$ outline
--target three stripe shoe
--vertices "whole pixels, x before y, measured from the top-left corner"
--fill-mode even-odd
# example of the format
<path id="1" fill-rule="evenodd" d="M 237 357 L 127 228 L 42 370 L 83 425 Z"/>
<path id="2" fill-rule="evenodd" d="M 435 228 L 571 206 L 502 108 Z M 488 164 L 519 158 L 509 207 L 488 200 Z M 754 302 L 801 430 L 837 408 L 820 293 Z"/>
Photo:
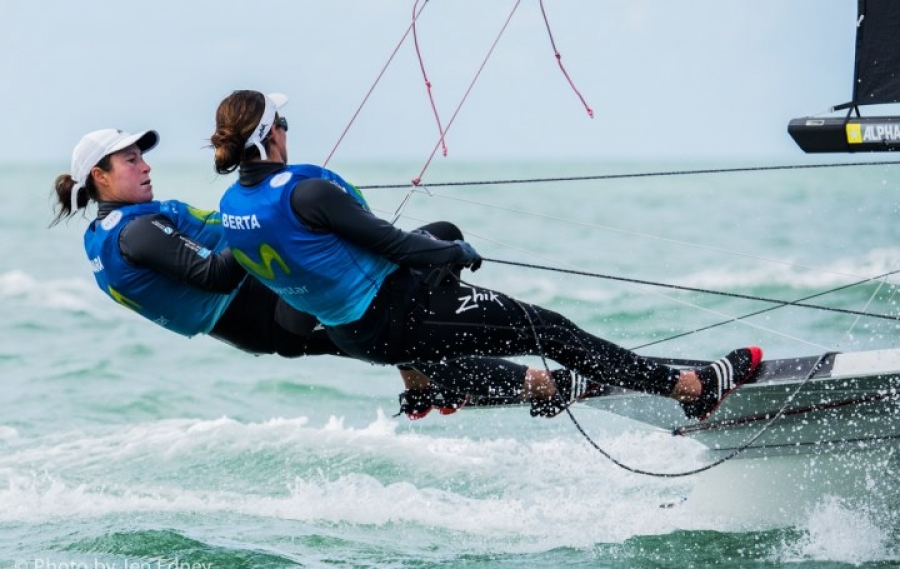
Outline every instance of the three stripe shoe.
<path id="1" fill-rule="evenodd" d="M 555 395 L 544 399 L 534 398 L 530 399 L 531 407 L 530 412 L 531 416 L 553 418 L 574 403 L 589 397 L 601 396 L 606 389 L 606 386 L 587 379 L 579 374 L 566 369 L 557 369 L 550 372 L 555 382 L 557 391 Z"/>
<path id="2" fill-rule="evenodd" d="M 708 419 L 720 405 L 724 399 L 736 389 L 751 380 L 761 361 L 763 356 L 761 348 L 755 346 L 734 350 L 726 356 L 696 371 L 702 385 L 702 391 L 699 397 L 694 401 L 681 403 L 683 410 L 688 417 L 703 420 Z"/>

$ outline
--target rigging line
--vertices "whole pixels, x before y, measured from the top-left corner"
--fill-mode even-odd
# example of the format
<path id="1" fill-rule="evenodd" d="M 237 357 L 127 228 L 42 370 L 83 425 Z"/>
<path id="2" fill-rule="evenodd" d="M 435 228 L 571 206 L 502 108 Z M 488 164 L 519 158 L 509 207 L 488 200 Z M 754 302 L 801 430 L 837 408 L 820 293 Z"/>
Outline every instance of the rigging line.
<path id="1" fill-rule="evenodd" d="M 784 305 L 770 307 L 703 327 L 630 348 L 635 351 L 644 348 L 704 331 L 727 324 L 749 318 L 757 315 L 775 310 L 783 307 Z M 842 290 L 863 284 L 870 281 L 882 279 L 894 274 L 900 272 L 900 269 L 879 275 L 810 295 L 795 300 L 795 302 L 801 302 Z"/>
<path id="2" fill-rule="evenodd" d="M 445 132 L 442 126 L 437 108 L 432 93 L 432 85 L 428 77 L 426 72 L 422 55 L 420 49 L 418 40 L 416 22 L 417 16 L 416 9 L 420 0 L 416 0 L 413 9 L 412 31 L 415 49 L 421 71 L 427 90 L 428 96 L 437 125 L 440 137 L 440 141 L 442 148 L 442 152 L 445 157 L 448 153 L 444 136 Z"/>
<path id="3" fill-rule="evenodd" d="M 558 403 L 562 405 L 572 423 L 587 442 L 598 452 L 617 466 L 625 470 L 633 473 L 665 478 L 686 476 L 710 469 L 735 456 L 744 449 L 738 449 L 726 457 L 703 467 L 686 472 L 672 473 L 662 473 L 643 470 L 628 465 L 618 460 L 596 443 L 593 439 L 584 429 L 571 411 L 572 401 L 567 403 L 562 400 L 558 384 L 550 371 L 540 338 L 535 326 L 534 321 L 525 306 L 516 300 L 512 299 L 522 312 L 527 320 L 536 344 L 538 354 L 545 370 L 553 382 L 555 391 L 552 397 Z M 752 444 L 752 440 L 747 445 Z"/>
<path id="4" fill-rule="evenodd" d="M 647 347 L 673 340 L 727 324 L 737 322 L 747 326 L 824 350 L 829 350 L 829 346 L 813 342 L 763 326 L 743 321 L 750 317 L 790 305 L 790 302 L 779 301 L 778 305 L 740 316 L 731 315 L 708 308 L 695 303 L 680 299 L 648 289 L 643 290 L 648 293 L 691 308 L 697 310 L 718 316 L 725 319 L 720 322 L 644 344 L 629 348 L 634 351 Z M 899 269 L 884 274 L 865 278 L 856 282 L 844 285 L 792 301 L 797 303 L 855 286 L 874 280 L 900 273 Z M 422 192 L 430 196 L 434 195 L 424 186 L 419 189 L 413 188 L 405 197 L 395 212 L 391 222 L 393 225 L 397 222 L 409 200 L 413 191 Z M 548 257 L 523 248 L 473 233 L 471 233 L 489 242 L 532 255 L 536 255 L 549 261 Z M 426 220 L 407 215 L 407 219 L 422 222 Z M 810 270 L 819 270 L 823 272 L 832 272 L 814 268 Z M 375 208 L 376 211 L 388 212 Z"/>
<path id="5" fill-rule="evenodd" d="M 486 207 L 518 214 L 592 228 L 597 228 L 616 233 L 649 239 L 689 247 L 757 260 L 772 264 L 776 264 L 801 269 L 846 277 L 861 278 L 863 275 L 849 273 L 808 266 L 719 248 L 708 245 L 694 243 L 667 238 L 649 234 L 626 230 L 610 226 L 584 222 L 531 212 L 524 210 L 438 193 L 428 191 L 428 196 L 437 197 L 453 201 Z"/>
<path id="6" fill-rule="evenodd" d="M 617 460 L 599 446 L 586 432 L 567 406 L 566 411 L 576 428 L 590 445 L 617 466 L 623 469 L 634 473 L 663 478 L 677 478 L 700 473 L 711 469 L 731 460 L 746 451 L 764 434 L 770 429 L 773 424 L 787 414 L 787 408 L 794 399 L 811 380 L 821 367 L 825 361 L 832 353 L 827 353 L 820 356 L 818 360 L 804 379 L 788 397 L 781 406 L 777 413 L 770 417 L 758 431 L 725 456 L 703 466 L 686 471 L 670 473 L 647 471 L 628 466 Z M 699 423 L 696 429 L 679 428 L 672 431 L 673 435 L 684 435 L 693 430 L 704 430 L 704 423 Z"/>
<path id="7" fill-rule="evenodd" d="M 790 410 L 785 409 L 791 401 L 787 401 L 783 415 L 789 417 L 853 406 L 858 407 L 887 400 L 897 400 L 900 394 L 887 390 L 850 399 L 844 399 L 836 401 L 825 401 Z M 721 428 L 749 425 L 771 417 L 768 412 L 755 415 L 726 420 L 716 423 L 699 424 L 680 427 L 674 430 L 673 435 L 690 435 L 698 432 L 715 430 Z M 799 392 L 799 388 L 791 394 L 791 399 Z M 785 446 L 781 445 L 765 445 L 761 448 L 769 448 L 773 446 Z M 844 439 L 840 442 L 846 442 L 848 439 Z M 792 446 L 796 443 L 786 443 Z M 863 439 L 849 439 L 853 441 Z M 803 444 L 817 444 L 808 442 Z"/>
<path id="8" fill-rule="evenodd" d="M 754 436 L 727 455 L 700 467 L 686 471 L 668 473 L 644 470 L 626 465 L 615 458 L 596 443 L 587 433 L 567 406 L 566 411 L 573 424 L 586 441 L 597 451 L 621 469 L 637 474 L 661 478 L 675 478 L 688 476 L 710 470 L 736 457 L 750 447 L 758 438 L 763 435 L 780 415 L 777 415 L 759 430 Z"/>
<path id="9" fill-rule="evenodd" d="M 802 164 L 771 166 L 761 166 L 709 169 L 682 170 L 612 174 L 560 177 L 513 179 L 481 180 L 453 182 L 431 183 L 431 187 L 446 187 L 519 184 L 557 182 L 610 180 L 636 178 L 678 176 L 766 171 L 833 168 L 861 166 L 898 165 L 900 161 L 879 161 L 877 162 L 858 162 L 815 164 Z M 361 189 L 399 189 L 407 187 L 407 184 L 380 184 L 357 186 Z"/>
<path id="10" fill-rule="evenodd" d="M 813 342 L 761 325 L 743 321 L 741 317 L 736 317 L 683 299 L 679 299 L 645 287 L 640 290 L 644 292 L 684 306 L 722 318 L 727 319 L 711 327 L 737 321 L 743 325 L 803 344 L 828 351 L 828 346 Z M 468 234 L 473 235 L 492 243 L 511 249 L 542 258 L 548 261 L 554 260 L 547 256 L 513 245 L 473 233 Z M 409 193 L 395 213 L 392 224 L 396 223 L 400 215 L 401 210 L 406 206 Z M 640 348 L 680 337 L 681 335 L 670 337 L 635 348 L 628 348 L 634 351 Z M 427 220 L 408 215 L 404 215 L 406 219 L 423 223 Z M 764 309 L 764 311 L 771 310 L 778 307 Z M 383 210 L 373 209 L 375 211 L 387 212 Z"/>
<path id="11" fill-rule="evenodd" d="M 521 0 L 516 0 L 515 4 L 497 36 L 491 46 L 454 112 L 449 120 L 441 138 L 435 146 L 418 176 L 411 181 L 414 186 L 419 185 L 424 174 L 434 157 L 444 137 L 451 127 L 473 88 L 475 83 L 479 78 L 481 74 L 504 32 L 507 28 L 513 16 L 519 7 Z"/>
<path id="12" fill-rule="evenodd" d="M 515 266 L 593 277 L 626 282 L 656 286 L 680 290 L 766 302 L 781 305 L 787 305 L 869 317 L 890 320 L 900 320 L 900 316 L 864 312 L 860 311 L 805 303 L 796 301 L 786 301 L 751 295 L 691 287 L 685 286 L 603 274 L 541 265 L 488 258 L 482 258 L 486 261 Z"/>
<path id="13" fill-rule="evenodd" d="M 882 279 L 867 301 L 863 309 L 863 310 L 867 310 L 868 308 L 874 300 L 878 293 L 886 282 L 886 279 Z M 848 340 L 852 337 L 851 335 L 853 330 L 859 322 L 861 316 L 857 316 L 857 317 L 854 321 L 850 326 L 844 336 Z M 892 267 L 896 267 L 896 260 L 892 265 Z M 838 346 L 841 345 L 839 341 Z"/>
<path id="14" fill-rule="evenodd" d="M 334 146 L 323 163 L 323 167 L 327 165 L 365 105 L 391 63 L 408 36 L 413 27 L 416 20 L 424 9 L 429 0 L 425 0 L 418 13 L 414 15 L 412 24 L 408 27 L 379 73 L 371 86 L 338 139 Z"/>
<path id="15" fill-rule="evenodd" d="M 559 67 L 570 86 L 581 101 L 587 112 L 590 118 L 594 118 L 594 113 L 570 77 L 563 64 L 561 59 L 562 57 L 556 46 L 554 38 L 549 23 L 544 5 L 544 0 L 539 1 L 541 11 L 553 51 Z"/>
<path id="16" fill-rule="evenodd" d="M 770 429 L 773 424 L 787 414 L 787 409 L 794 399 L 800 392 L 811 380 L 828 357 L 833 354 L 826 353 L 820 356 L 818 360 L 808 375 L 787 398 L 779 409 L 778 412 L 768 419 L 764 425 L 752 436 L 726 456 L 705 466 L 690 472 L 675 474 L 678 476 L 697 473 L 710 469 L 734 458 L 748 449 L 764 434 Z M 677 429 L 671 434 L 676 435 L 683 435 L 682 429 Z"/>
<path id="17" fill-rule="evenodd" d="M 662 478 L 672 478 L 689 476 L 707 471 L 735 458 L 749 448 L 778 420 L 783 416 L 789 404 L 798 393 L 810 380 L 820 367 L 829 354 L 822 355 L 804 380 L 789 397 L 776 414 L 755 433 L 727 455 L 695 469 L 678 472 L 660 472 L 645 470 L 630 466 L 618 460 L 593 440 L 573 414 L 571 408 L 574 401 L 566 403 L 562 401 L 556 381 L 551 374 L 541 342 L 533 320 L 525 306 L 516 300 L 512 299 L 522 312 L 527 320 L 536 344 L 538 354 L 546 371 L 551 378 L 556 388 L 553 398 L 564 404 L 563 408 L 573 424 L 585 440 L 598 452 L 614 464 L 622 469 L 633 473 Z M 678 434 L 676 429 L 672 434 Z"/>
<path id="18" fill-rule="evenodd" d="M 393 225 L 397 222 L 402 215 L 403 210 L 404 210 L 411 198 L 416 189 L 413 185 L 406 194 L 396 209 L 393 215 L 390 223 Z M 430 195 L 430 192 L 424 186 L 420 186 L 422 187 L 424 193 Z"/>
<path id="19" fill-rule="evenodd" d="M 829 349 L 827 346 L 814 342 L 761 325 L 736 318 L 728 314 L 712 309 L 698 305 L 694 303 L 671 297 L 664 295 L 658 295 L 669 300 L 700 311 L 715 315 L 719 317 L 728 319 L 723 323 L 738 322 L 743 325 L 749 327 L 804 344 L 825 350 Z M 659 341 L 628 349 L 635 351 L 645 346 L 665 341 L 671 338 L 667 338 Z M 780 308 L 780 305 L 775 308 Z"/>

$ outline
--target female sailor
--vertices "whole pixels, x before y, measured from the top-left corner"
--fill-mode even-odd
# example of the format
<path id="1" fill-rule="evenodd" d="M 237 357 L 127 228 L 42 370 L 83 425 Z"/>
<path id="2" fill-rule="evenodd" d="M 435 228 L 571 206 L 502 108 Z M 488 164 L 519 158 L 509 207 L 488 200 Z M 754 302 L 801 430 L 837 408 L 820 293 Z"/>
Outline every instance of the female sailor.
<path id="1" fill-rule="evenodd" d="M 483 261 L 473 247 L 463 240 L 442 240 L 401 230 L 372 214 L 360 192 L 334 172 L 311 164 L 288 164 L 287 145 L 288 123 L 279 111 L 288 100 L 283 94 L 266 95 L 255 90 L 238 90 L 221 101 L 216 112 L 216 128 L 210 140 L 215 151 L 214 166 L 219 175 L 238 171 L 238 177 L 219 201 L 226 237 L 236 260 L 295 309 L 315 315 L 336 345 L 351 356 L 381 364 L 423 365 L 466 356 L 546 356 L 598 384 L 613 385 L 678 399 L 688 416 L 706 419 L 729 392 L 752 377 L 763 355 L 756 346 L 735 350 L 712 364 L 693 371 L 669 367 L 590 334 L 556 312 L 521 302 L 500 292 L 468 284 L 452 274 L 454 266 L 477 270 Z M 535 401 L 532 407 L 539 409 L 547 402 Z"/>
<path id="2" fill-rule="evenodd" d="M 149 166 L 143 155 L 157 145 L 160 136 L 153 130 L 132 134 L 111 128 L 85 134 L 73 150 L 71 171 L 56 177 L 57 214 L 51 225 L 71 216 L 95 200 L 98 214 L 85 231 L 84 246 L 98 286 L 114 301 L 167 329 L 187 337 L 203 333 L 252 354 L 276 354 L 289 358 L 312 355 L 348 355 L 334 344 L 314 316 L 295 309 L 240 267 L 227 246 L 219 212 L 200 210 L 178 200 L 155 201 Z M 472 358 L 419 366 L 418 371 L 408 366 L 400 366 L 406 389 L 401 396 L 401 411 L 413 418 L 423 417 L 435 406 L 446 414 L 464 404 L 467 395 L 519 396 L 547 401 L 554 393 L 550 373 L 499 359 Z M 463 237 L 456 226 L 440 221 L 424 227 L 421 232 L 459 240 Z M 556 381 L 564 385 L 566 402 L 580 394 L 576 377 L 555 369 Z M 429 375 L 437 381 L 437 387 L 429 382 Z"/>

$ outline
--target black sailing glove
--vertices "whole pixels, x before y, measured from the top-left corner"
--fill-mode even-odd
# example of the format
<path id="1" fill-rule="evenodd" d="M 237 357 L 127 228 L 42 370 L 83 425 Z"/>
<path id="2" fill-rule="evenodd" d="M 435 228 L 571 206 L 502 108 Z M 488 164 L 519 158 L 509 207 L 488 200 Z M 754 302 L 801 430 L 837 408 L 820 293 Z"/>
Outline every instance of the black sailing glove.
<path id="1" fill-rule="evenodd" d="M 454 242 L 461 248 L 462 254 L 457 263 L 462 266 L 468 268 L 473 272 L 479 269 L 483 260 L 482 258 L 469 243 L 461 240 L 455 240 Z"/>
<path id="2" fill-rule="evenodd" d="M 469 395 L 463 395 L 440 388 L 434 385 L 430 385 L 423 389 L 403 391 L 399 396 L 400 410 L 395 417 L 405 413 L 411 421 L 425 417 L 435 406 L 441 415 L 448 415 L 454 413 L 468 403 Z"/>

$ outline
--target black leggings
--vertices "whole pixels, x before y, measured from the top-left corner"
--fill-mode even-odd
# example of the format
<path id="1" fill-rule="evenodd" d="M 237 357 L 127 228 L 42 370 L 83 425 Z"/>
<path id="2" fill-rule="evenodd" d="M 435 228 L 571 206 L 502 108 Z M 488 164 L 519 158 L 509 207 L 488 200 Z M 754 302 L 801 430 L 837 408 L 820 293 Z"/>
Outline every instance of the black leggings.
<path id="1" fill-rule="evenodd" d="M 288 358 L 318 355 L 345 355 L 331 340 L 315 317 L 293 309 L 277 296 L 274 292 L 249 275 L 242 283 L 238 292 L 209 335 L 251 354 L 275 354 Z"/>
<path id="2" fill-rule="evenodd" d="M 585 332 L 560 314 L 540 307 L 520 302 L 502 293 L 468 284 L 450 274 L 438 284 L 426 284 L 426 276 L 401 267 L 385 281 L 366 313 L 356 322 L 327 329 L 328 334 L 337 345 L 354 357 L 384 364 L 432 362 L 469 356 L 501 356 L 543 355 L 598 382 L 661 395 L 670 395 L 678 380 L 679 371 Z"/>

